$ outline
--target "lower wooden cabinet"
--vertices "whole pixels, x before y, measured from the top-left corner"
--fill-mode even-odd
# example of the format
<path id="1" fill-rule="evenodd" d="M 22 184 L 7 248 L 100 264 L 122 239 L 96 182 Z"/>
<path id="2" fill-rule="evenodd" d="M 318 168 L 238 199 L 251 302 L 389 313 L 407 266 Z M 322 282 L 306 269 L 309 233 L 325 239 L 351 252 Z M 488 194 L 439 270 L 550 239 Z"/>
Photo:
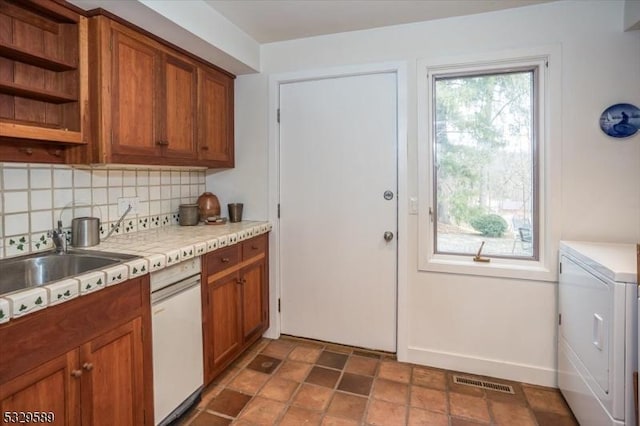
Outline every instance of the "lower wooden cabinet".
<path id="1" fill-rule="evenodd" d="M 210 371 L 216 370 L 220 366 L 233 359 L 237 353 L 241 350 L 242 342 L 240 308 L 240 292 L 238 286 L 237 273 L 231 273 L 208 284 L 208 295 L 209 305 L 206 312 L 209 320 L 205 333 L 209 333 L 208 346 L 206 352 L 205 363 Z"/>
<path id="2" fill-rule="evenodd" d="M 265 234 L 242 242 L 236 245 L 218 250 L 205 256 L 203 260 L 203 321 L 205 385 L 209 383 L 246 349 L 260 337 L 268 327 L 268 235 Z"/>
<path id="3" fill-rule="evenodd" d="M 53 416 L 53 424 L 68 425 L 138 425 L 153 424 L 151 352 L 150 337 L 149 284 L 148 276 L 130 281 L 27 316 L 0 326 L 0 339 L 3 343 L 0 359 L 0 411 L 4 413 L 29 413 L 40 412 L 39 416 Z M 11 424 L 2 419 L 1 424 Z"/>
<path id="4" fill-rule="evenodd" d="M 267 312 L 266 308 L 268 305 L 265 293 L 265 287 L 264 283 L 267 282 L 266 271 L 266 259 L 263 257 L 242 268 L 240 272 L 242 313 L 242 337 L 245 342 L 251 340 L 265 330 L 264 326 L 267 320 Z"/>
<path id="5" fill-rule="evenodd" d="M 82 424 L 93 425 L 145 425 L 144 394 L 142 319 L 139 317 L 95 338 L 80 348 L 81 390 Z"/>
<path id="6" fill-rule="evenodd" d="M 78 361 L 78 351 L 74 350 L 61 355 L 2 385 L 0 393 L 0 411 L 4 414 L 0 424 L 18 423 L 22 421 L 26 423 L 27 418 L 21 419 L 22 414 L 38 412 L 38 416 L 43 416 L 47 420 L 53 420 L 49 424 L 60 425 L 80 425 L 80 382 L 79 377 L 73 377 L 80 371 Z"/>

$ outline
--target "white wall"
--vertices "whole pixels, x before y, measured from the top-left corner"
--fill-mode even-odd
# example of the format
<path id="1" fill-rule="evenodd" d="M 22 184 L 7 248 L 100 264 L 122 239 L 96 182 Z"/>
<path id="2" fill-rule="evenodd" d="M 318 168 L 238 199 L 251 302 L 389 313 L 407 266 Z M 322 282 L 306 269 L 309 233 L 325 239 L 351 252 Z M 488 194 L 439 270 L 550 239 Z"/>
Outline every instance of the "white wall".
<path id="1" fill-rule="evenodd" d="M 625 0 L 624 26 L 625 31 L 634 30 L 640 30 L 640 1 L 636 0 Z"/>
<path id="2" fill-rule="evenodd" d="M 262 47 L 262 74 L 244 76 L 236 81 L 236 169 L 207 177 L 207 187 L 219 190 L 223 199 L 229 194 L 249 194 L 245 200 L 257 214 L 272 212 L 263 191 L 269 175 L 266 144 L 268 139 L 268 76 L 272 74 L 345 65 L 405 60 L 408 68 L 408 180 L 409 196 L 417 195 L 417 169 L 416 60 L 528 47 L 560 44 L 562 51 L 562 138 L 551 142 L 562 145 L 562 210 L 556 212 L 562 223 L 562 238 L 626 242 L 640 241 L 640 135 L 624 140 L 615 140 L 604 135 L 598 128 L 598 117 L 607 106 L 621 102 L 640 103 L 640 32 L 622 32 L 624 1 L 566 1 L 485 14 L 269 44 Z M 557 304 L 555 283 L 417 272 L 417 217 L 409 215 L 408 267 L 406 272 L 409 306 L 400 306 L 408 319 L 408 345 L 398 351 L 406 354 L 408 361 L 546 385 L 555 385 L 555 329 Z"/>
<path id="3" fill-rule="evenodd" d="M 265 220 L 268 216 L 268 170 L 267 163 L 268 143 L 267 139 L 268 127 L 266 111 L 266 100 L 268 92 L 268 78 L 263 73 L 245 76 L 238 76 L 235 81 L 235 168 L 228 170 L 208 170 L 206 188 L 218 197 L 221 207 L 221 216 L 227 216 L 227 203 L 243 202 L 243 219 L 252 220 Z"/>

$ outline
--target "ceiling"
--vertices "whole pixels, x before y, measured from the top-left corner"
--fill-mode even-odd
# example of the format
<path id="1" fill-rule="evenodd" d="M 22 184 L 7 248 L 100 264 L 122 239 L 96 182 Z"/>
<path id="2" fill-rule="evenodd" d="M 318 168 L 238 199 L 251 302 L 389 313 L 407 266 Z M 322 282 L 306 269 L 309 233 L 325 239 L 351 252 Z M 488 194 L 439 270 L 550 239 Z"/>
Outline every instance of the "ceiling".
<path id="1" fill-rule="evenodd" d="M 206 3 L 259 43 L 267 43 L 321 35 L 438 19 L 481 13 L 549 2 L 555 0 L 205 0 Z"/>

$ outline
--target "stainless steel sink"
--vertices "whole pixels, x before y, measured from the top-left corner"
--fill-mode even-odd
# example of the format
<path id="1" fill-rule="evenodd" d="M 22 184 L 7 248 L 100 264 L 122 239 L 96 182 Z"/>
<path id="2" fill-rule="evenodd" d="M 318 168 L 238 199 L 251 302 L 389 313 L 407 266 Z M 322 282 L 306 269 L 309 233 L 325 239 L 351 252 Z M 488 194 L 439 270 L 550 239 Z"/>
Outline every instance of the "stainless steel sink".
<path id="1" fill-rule="evenodd" d="M 98 251 L 82 250 L 71 250 L 64 254 L 57 254 L 53 251 L 15 258 L 0 261 L 0 295 L 10 293 L 15 291 L 38 286 L 54 281 L 117 264 L 140 257 L 133 255 Z"/>

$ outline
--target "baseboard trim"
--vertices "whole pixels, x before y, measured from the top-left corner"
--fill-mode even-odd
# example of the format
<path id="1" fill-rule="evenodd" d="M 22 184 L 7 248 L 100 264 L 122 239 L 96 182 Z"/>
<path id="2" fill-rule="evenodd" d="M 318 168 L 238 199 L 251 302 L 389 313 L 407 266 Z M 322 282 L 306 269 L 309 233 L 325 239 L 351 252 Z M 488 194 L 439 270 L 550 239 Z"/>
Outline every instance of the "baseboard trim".
<path id="1" fill-rule="evenodd" d="M 407 351 L 408 359 L 404 361 L 416 364 L 479 375 L 492 377 L 537 385 L 557 388 L 557 373 L 556 369 L 491 359 L 470 356 L 466 355 L 410 346 Z"/>

